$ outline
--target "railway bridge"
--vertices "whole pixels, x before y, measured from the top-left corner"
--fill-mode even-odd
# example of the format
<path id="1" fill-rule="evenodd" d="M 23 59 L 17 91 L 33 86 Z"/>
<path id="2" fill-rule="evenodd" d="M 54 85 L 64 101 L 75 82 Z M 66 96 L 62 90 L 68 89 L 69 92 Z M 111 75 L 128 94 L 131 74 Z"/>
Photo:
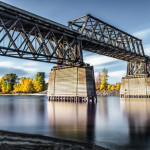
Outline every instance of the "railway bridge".
<path id="1" fill-rule="evenodd" d="M 49 63 L 54 63 L 57 65 L 50 71 L 50 75 L 48 89 L 48 96 L 50 100 L 67 100 L 71 101 L 86 100 L 92 100 L 96 99 L 95 81 L 93 67 L 88 64 L 85 64 L 83 60 L 83 50 L 119 59 L 127 62 L 127 72 L 126 76 L 122 78 L 121 89 L 120 93 L 121 97 L 150 97 L 150 56 L 145 55 L 141 40 L 103 21 L 88 14 L 68 22 L 68 26 L 63 25 L 15 7 L 2 2 L 0 2 L 0 55 L 5 56 Z"/>

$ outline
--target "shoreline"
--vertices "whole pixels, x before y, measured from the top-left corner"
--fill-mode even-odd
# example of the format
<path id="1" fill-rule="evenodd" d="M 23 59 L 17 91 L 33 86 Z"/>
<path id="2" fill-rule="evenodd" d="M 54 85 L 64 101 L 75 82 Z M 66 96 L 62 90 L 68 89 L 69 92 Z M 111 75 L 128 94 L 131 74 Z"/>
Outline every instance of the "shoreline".
<path id="1" fill-rule="evenodd" d="M 25 93 L 27 94 L 23 93 L 21 94 L 19 93 L 15 94 L 0 94 L 0 96 L 47 96 L 47 94 L 33 93 Z"/>
<path id="2" fill-rule="evenodd" d="M 120 96 L 120 91 L 115 90 L 111 90 L 103 91 L 97 90 L 96 92 L 97 96 Z"/>
<path id="3" fill-rule="evenodd" d="M 68 149 L 69 150 L 109 150 L 105 148 L 104 147 L 95 145 L 96 144 L 91 144 L 83 142 L 80 142 L 68 140 L 52 137 L 37 134 L 21 133 L 12 131 L 0 130 L 0 149 L 6 149 L 13 150 L 17 148 L 17 149 L 30 150 L 38 150 L 36 149 L 45 150 L 54 150 L 52 149 L 59 150 L 64 150 Z"/>

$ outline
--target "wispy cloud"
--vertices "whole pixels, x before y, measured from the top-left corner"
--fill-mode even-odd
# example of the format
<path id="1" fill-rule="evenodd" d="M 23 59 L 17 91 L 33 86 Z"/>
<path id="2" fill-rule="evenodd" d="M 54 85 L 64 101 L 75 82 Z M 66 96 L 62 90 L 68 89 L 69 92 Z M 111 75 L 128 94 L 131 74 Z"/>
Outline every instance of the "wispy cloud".
<path id="1" fill-rule="evenodd" d="M 144 50 L 146 55 L 150 55 L 150 44 L 146 44 L 148 45 L 144 45 Z"/>
<path id="2" fill-rule="evenodd" d="M 125 76 L 126 74 L 126 70 L 118 70 L 120 71 L 116 71 L 108 73 L 109 77 L 112 78 L 121 78 Z"/>
<path id="3" fill-rule="evenodd" d="M 21 65 L 26 66 L 38 66 L 38 62 L 31 61 L 33 62 L 30 61 L 28 62 L 26 62 Z"/>
<path id="4" fill-rule="evenodd" d="M 35 74 L 39 69 L 39 68 L 34 66 L 36 65 L 31 63 L 29 68 L 28 62 L 27 61 L 27 66 L 24 66 L 24 64 L 20 65 L 17 64 L 17 63 L 10 61 L 0 61 L 0 74 L 11 73 L 15 73 L 19 75 L 20 75 Z"/>
<path id="5" fill-rule="evenodd" d="M 102 65 L 103 64 L 112 62 L 117 61 L 117 59 L 105 56 L 93 55 L 89 56 L 86 56 L 84 59 L 85 62 L 90 64 L 91 65 L 96 65 L 94 66 L 98 65 Z"/>
<path id="6" fill-rule="evenodd" d="M 116 68 L 120 67 L 120 62 L 119 61 L 117 62 L 116 60 L 116 63 L 113 63 L 109 64 L 111 63 L 107 64 L 97 65 L 94 66 L 94 70 L 99 70 L 105 68 L 109 69 L 109 68 L 113 69 L 111 68 Z"/>
<path id="7" fill-rule="evenodd" d="M 136 32 L 132 34 L 135 36 L 139 38 L 146 38 L 149 34 L 150 36 L 150 28 L 146 29 L 144 29 Z"/>

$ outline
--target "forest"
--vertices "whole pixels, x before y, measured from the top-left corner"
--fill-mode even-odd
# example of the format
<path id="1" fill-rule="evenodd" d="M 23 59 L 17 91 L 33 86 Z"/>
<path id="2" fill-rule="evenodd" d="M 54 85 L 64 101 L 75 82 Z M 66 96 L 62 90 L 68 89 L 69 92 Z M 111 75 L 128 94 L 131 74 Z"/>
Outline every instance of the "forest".
<path id="1" fill-rule="evenodd" d="M 122 84 L 118 83 L 114 84 L 109 84 L 108 81 L 108 76 L 109 78 L 108 74 L 108 70 L 104 68 L 102 71 L 102 73 L 99 72 L 96 79 L 96 90 L 101 90 L 105 91 L 110 90 L 114 90 L 119 91 L 120 89 L 120 85 Z"/>

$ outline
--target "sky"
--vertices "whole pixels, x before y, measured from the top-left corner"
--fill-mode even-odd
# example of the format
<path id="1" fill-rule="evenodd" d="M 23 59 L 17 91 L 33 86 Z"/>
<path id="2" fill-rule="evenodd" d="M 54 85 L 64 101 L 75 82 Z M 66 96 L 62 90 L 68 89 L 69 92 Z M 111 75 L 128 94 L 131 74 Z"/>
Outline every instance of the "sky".
<path id="1" fill-rule="evenodd" d="M 67 26 L 68 21 L 77 18 L 86 14 L 90 14 L 118 28 L 141 39 L 142 39 L 145 52 L 148 55 L 150 55 L 150 21 L 149 17 L 150 11 L 149 7 L 150 5 L 150 0 L 0 0 L 4 2 L 25 10 L 36 14 Z M 24 76 L 33 78 L 37 72 L 46 72 L 46 81 L 48 81 L 48 76 L 50 71 L 55 64 L 50 64 L 25 60 L 6 57 L 0 55 L 0 77 L 7 73 L 16 73 L 20 77 Z M 127 64 L 125 61 L 119 60 L 109 57 L 88 53 L 84 53 L 84 61 L 94 66 L 95 78 L 100 71 L 104 68 L 108 69 L 109 80 L 108 81 L 112 84 L 117 82 L 121 82 L 121 78 L 126 75 L 126 70 Z"/>

